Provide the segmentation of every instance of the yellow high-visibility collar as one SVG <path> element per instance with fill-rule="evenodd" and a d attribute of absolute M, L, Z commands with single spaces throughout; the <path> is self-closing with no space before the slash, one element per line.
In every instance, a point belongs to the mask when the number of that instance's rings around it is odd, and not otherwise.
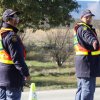
<path fill-rule="evenodd" d="M 9 31 L 13 31 L 12 30 L 11 28 L 6 28 L 2 27 L 1 30 Z"/>

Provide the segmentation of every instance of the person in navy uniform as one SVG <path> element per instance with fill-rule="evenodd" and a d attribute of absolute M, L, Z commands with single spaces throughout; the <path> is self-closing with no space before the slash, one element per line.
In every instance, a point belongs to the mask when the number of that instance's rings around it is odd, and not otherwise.
<path fill-rule="evenodd" d="M 76 55 L 75 58 L 75 63 L 76 75 L 77 79 L 78 87 L 76 94 L 75 100 L 92 100 L 94 99 L 94 95 L 96 84 L 96 77 L 100 77 L 100 47 L 99 42 L 96 31 L 95 32 L 95 28 L 93 28 L 92 21 L 93 16 L 95 16 L 90 10 L 86 10 L 82 13 L 81 18 L 81 22 L 76 23 L 75 27 L 74 28 L 75 33 L 74 34 L 74 46 Z"/>
<path fill-rule="evenodd" d="M 8 10 L 5 10 L 2 16 L 3 23 L 2 24 L 0 31 L 0 100 L 19 100 L 21 99 L 21 95 L 22 89 L 24 82 L 24 80 L 27 80 L 27 82 L 30 78 L 29 71 L 27 66 L 25 62 L 25 49 L 23 44 L 20 38 L 17 34 L 18 30 L 16 27 L 19 22 L 19 16 L 18 18 L 19 12 L 15 11 L 11 9 L 6 9 Z"/>

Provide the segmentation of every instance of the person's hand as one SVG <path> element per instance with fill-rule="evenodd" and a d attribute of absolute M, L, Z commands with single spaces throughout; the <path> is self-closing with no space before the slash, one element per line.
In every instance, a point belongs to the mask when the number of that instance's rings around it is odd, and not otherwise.
<path fill-rule="evenodd" d="M 25 77 L 25 81 L 30 81 L 30 76 L 26 76 L 28 77 Z"/>
<path fill-rule="evenodd" d="M 96 39 L 93 43 L 93 47 L 95 51 L 97 48 L 97 42 Z"/>

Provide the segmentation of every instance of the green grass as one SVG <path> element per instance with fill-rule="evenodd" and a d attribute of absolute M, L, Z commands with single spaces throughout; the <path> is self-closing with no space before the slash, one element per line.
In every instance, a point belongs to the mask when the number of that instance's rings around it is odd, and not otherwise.
<path fill-rule="evenodd" d="M 33 61 L 26 61 L 27 65 L 31 67 L 38 68 L 42 67 L 45 68 L 49 67 L 50 68 L 57 67 L 57 65 L 53 62 L 45 62 Z"/>
<path fill-rule="evenodd" d="M 39 88 L 43 88 L 47 89 L 44 87 L 48 87 L 48 89 L 55 86 L 56 87 L 52 89 L 62 89 L 67 88 L 71 87 L 69 88 L 77 86 L 76 85 L 76 78 L 74 77 L 60 76 L 50 76 L 52 75 L 48 76 L 50 75 L 47 76 L 43 77 L 45 76 L 37 77 L 32 77 L 33 82 L 35 82 L 37 87 Z"/>
<path fill-rule="evenodd" d="M 26 61 L 29 67 L 31 77 L 31 81 L 28 83 L 31 84 L 32 82 L 36 83 L 36 86 L 38 90 L 42 90 L 57 89 L 61 89 L 72 88 L 77 87 L 77 82 L 76 82 L 77 80 L 75 76 L 75 69 L 71 63 L 68 64 L 67 62 L 66 67 L 61 68 L 57 67 L 56 63 L 52 62 L 47 62 L 31 61 Z M 98 78 L 97 81 L 97 86 L 100 86 L 100 78 Z M 27 88 L 28 90 L 30 89 L 28 88 Z"/>
<path fill-rule="evenodd" d="M 37 87 L 37 89 L 41 90 L 56 89 L 60 89 L 69 88 L 76 87 L 76 84 L 75 71 L 74 67 L 65 67 L 61 68 L 57 67 L 58 66 L 54 63 L 50 62 L 42 63 L 44 62 L 32 61 L 28 61 L 27 63 L 29 66 L 29 64 L 33 64 L 33 66 L 31 65 L 30 69 L 31 77 L 31 82 L 29 83 L 35 82 Z"/>

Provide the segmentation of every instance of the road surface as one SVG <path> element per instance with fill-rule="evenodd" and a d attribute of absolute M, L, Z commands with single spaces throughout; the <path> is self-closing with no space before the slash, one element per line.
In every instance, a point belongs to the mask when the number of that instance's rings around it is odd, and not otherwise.
<path fill-rule="evenodd" d="M 76 89 L 65 89 L 61 90 L 54 90 L 42 91 L 38 91 L 36 92 L 37 96 L 37 100 L 74 100 L 75 96 Z M 100 88 L 96 88 L 95 97 L 94 95 L 94 100 L 100 100 Z M 23 91 L 21 100 L 28 100 L 29 94 L 29 92 L 24 92 Z"/>

